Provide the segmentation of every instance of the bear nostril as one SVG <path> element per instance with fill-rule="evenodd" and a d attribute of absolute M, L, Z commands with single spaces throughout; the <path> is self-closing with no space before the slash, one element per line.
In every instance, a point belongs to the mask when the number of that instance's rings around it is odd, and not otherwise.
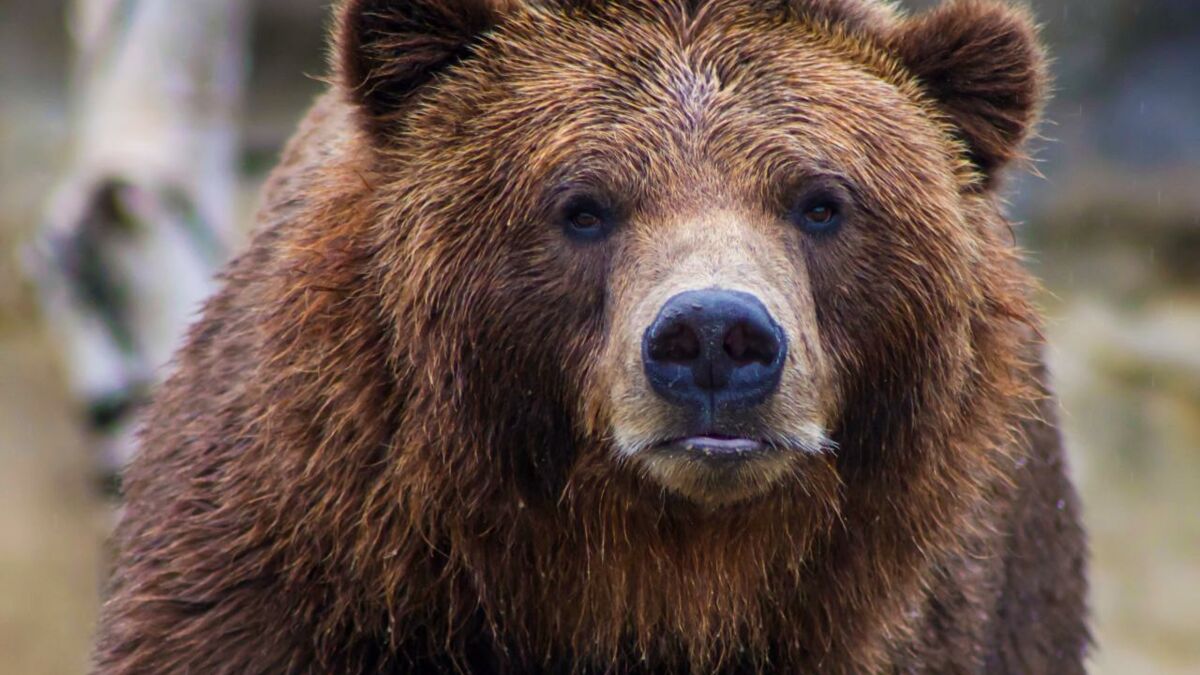
<path fill-rule="evenodd" d="M 650 355 L 653 360 L 670 363 L 689 363 L 701 357 L 701 343 L 700 338 L 696 331 L 684 321 L 677 321 L 661 332 L 650 346 Z"/>
<path fill-rule="evenodd" d="M 754 326 L 745 321 L 739 321 L 725 334 L 723 347 L 726 354 L 738 365 L 747 365 L 754 362 L 758 362 L 768 366 L 775 360 L 779 350 L 779 343 L 775 336 L 763 327 Z"/>

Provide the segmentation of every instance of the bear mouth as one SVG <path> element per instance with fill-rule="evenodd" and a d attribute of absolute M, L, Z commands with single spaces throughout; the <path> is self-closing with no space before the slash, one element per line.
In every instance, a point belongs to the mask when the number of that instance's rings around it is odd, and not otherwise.
<path fill-rule="evenodd" d="M 719 434 L 704 434 L 671 439 L 658 444 L 652 449 L 657 454 L 691 459 L 715 466 L 727 466 L 745 463 L 774 453 L 774 449 L 765 442 L 750 438 L 730 436 Z"/>

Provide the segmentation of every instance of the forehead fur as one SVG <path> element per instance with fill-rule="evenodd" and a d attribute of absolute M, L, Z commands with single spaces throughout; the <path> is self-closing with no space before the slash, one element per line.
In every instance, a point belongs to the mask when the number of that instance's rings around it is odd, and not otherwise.
<path fill-rule="evenodd" d="M 1003 0 L 949 0 L 935 11 L 907 18 L 883 0 L 410 0 L 347 0 L 339 14 L 335 63 L 345 96 L 359 108 L 360 124 L 375 137 L 375 147 L 386 152 L 405 130 L 440 117 L 453 125 L 479 116 L 479 97 L 503 88 L 527 53 L 525 75 L 541 76 L 541 87 L 565 97 L 572 93 L 559 85 L 584 82 L 598 65 L 645 77 L 648 64 L 667 76 L 674 72 L 666 51 L 674 47 L 676 60 L 727 64 L 724 74 L 752 70 L 754 58 L 764 61 L 773 54 L 778 61 L 796 57 L 796 48 L 817 45 L 894 86 L 924 113 L 918 123 L 941 129 L 941 146 L 960 160 L 955 171 L 965 187 L 991 188 L 1002 168 L 1023 156 L 1022 143 L 1036 126 L 1046 85 L 1045 60 L 1030 13 Z M 439 100 L 440 114 L 418 114 L 428 95 L 464 79 L 466 86 Z M 553 68 L 557 62 L 575 64 L 574 73 Z"/>
<path fill-rule="evenodd" d="M 600 64 L 643 75 L 652 68 L 670 69 L 673 64 L 658 59 L 669 50 L 693 63 L 726 64 L 726 75 L 757 57 L 761 62 L 774 51 L 780 59 L 796 56 L 787 50 L 819 43 L 889 82 L 916 91 L 911 76 L 889 50 L 888 41 L 901 19 L 890 5 L 874 0 L 544 0 L 527 4 L 504 3 L 507 8 L 485 41 L 504 45 L 503 59 L 530 56 L 551 62 L 584 59 Z M 585 80 L 590 71 L 568 73 L 548 71 L 531 75 L 578 75 Z"/>
<path fill-rule="evenodd" d="M 899 17 L 891 2 L 883 0 L 527 0 L 524 4 L 531 7 L 570 8 L 592 10 L 603 7 L 640 8 L 658 9 L 685 19 L 702 15 L 716 7 L 733 4 L 752 7 L 764 12 L 790 15 L 832 25 L 840 25 L 856 31 L 882 33 Z M 513 9 L 523 4 L 518 0 L 493 0 L 492 4 L 498 8 Z"/>
<path fill-rule="evenodd" d="M 702 177 L 683 173 L 715 170 L 725 182 L 709 180 L 707 198 L 736 187 L 726 179 L 741 178 L 742 198 L 765 196 L 750 192 L 812 169 L 859 172 L 865 190 L 896 183 L 866 174 L 908 166 L 934 169 L 940 178 L 969 182 L 970 172 L 949 129 L 915 81 L 867 30 L 891 19 L 881 4 L 862 4 L 870 13 L 833 19 L 801 12 L 798 4 L 713 0 L 699 4 L 626 0 L 585 7 L 527 6 L 507 16 L 476 48 L 476 57 L 459 65 L 410 115 L 412 127 L 421 129 L 403 153 L 428 176 L 431 167 L 444 166 L 476 185 L 494 178 L 504 184 L 506 194 L 537 195 L 546 185 L 598 179 L 631 203 L 644 196 L 637 191 L 701 185 Z M 466 154 L 476 159 L 469 164 L 453 158 Z M 531 181 L 525 190 L 514 182 Z"/>

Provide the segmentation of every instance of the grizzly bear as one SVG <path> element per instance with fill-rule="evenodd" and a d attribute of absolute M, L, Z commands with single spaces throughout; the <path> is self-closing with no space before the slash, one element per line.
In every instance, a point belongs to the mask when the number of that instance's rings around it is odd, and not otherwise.
<path fill-rule="evenodd" d="M 1029 13 L 995 0 L 955 0 L 915 17 L 875 0 L 346 0 L 337 7 L 330 90 L 316 103 L 267 186 L 256 237 L 225 274 L 146 419 L 140 455 L 128 470 L 113 581 L 99 628 L 97 673 L 878 673 L 911 672 L 1067 673 L 1083 671 L 1087 648 L 1084 537 L 1059 438 L 1030 277 L 1023 269 L 999 195 L 1006 171 L 1019 163 L 1046 90 L 1045 60 Z"/>

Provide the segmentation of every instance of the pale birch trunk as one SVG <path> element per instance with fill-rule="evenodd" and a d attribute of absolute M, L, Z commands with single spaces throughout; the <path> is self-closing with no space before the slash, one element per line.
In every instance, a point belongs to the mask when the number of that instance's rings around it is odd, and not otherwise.
<path fill-rule="evenodd" d="M 249 11 L 246 0 L 77 0 L 73 26 L 78 49 L 74 80 L 73 145 L 67 174 L 53 197 L 29 267 L 36 273 L 47 317 L 64 352 L 71 383 L 103 449 L 102 459 L 110 470 L 130 458 L 131 413 L 157 379 L 198 306 L 213 288 L 212 276 L 235 237 L 235 200 L 239 147 L 237 120 L 242 93 Z"/>

